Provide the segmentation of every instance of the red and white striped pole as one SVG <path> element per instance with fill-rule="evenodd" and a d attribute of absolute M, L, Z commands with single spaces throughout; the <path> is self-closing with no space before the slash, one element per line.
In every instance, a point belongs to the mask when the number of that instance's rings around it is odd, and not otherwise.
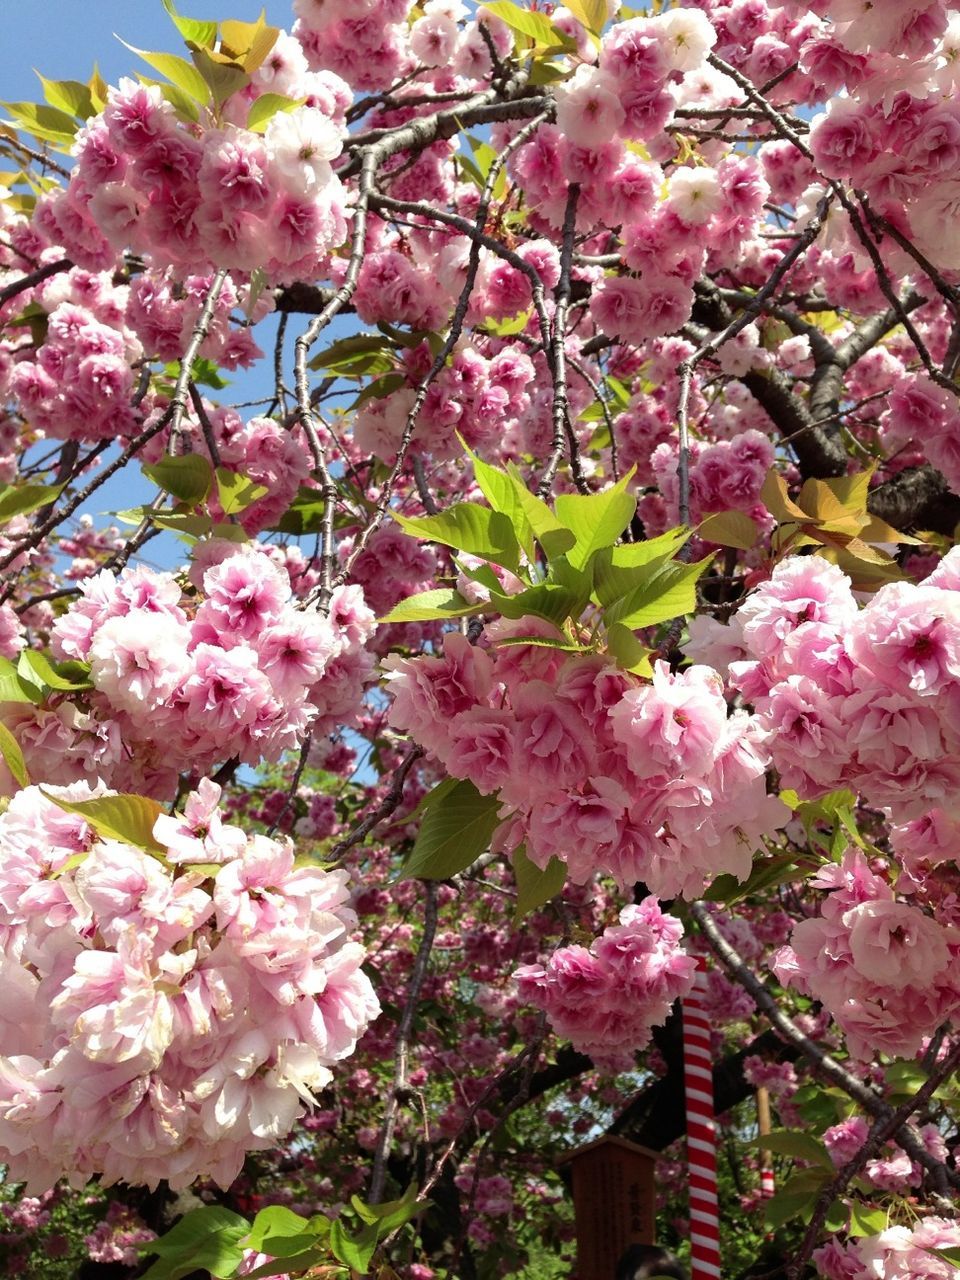
<path fill-rule="evenodd" d="M 706 988 L 705 964 L 700 959 L 693 987 L 683 1002 L 683 1035 L 691 1239 L 691 1280 L 720 1280 L 719 1215 L 717 1188 L 717 1161 L 714 1111 L 710 1022 L 704 1012 L 703 998 Z"/>

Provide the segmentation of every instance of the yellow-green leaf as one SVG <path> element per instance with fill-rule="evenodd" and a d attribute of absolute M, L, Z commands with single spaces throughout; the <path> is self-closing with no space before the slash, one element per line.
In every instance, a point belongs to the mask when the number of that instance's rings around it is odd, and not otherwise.
<path fill-rule="evenodd" d="M 22 751 L 14 735 L 6 725 L 0 722 L 0 753 L 10 773 L 20 787 L 26 787 L 30 785 L 30 779 Z"/>
<path fill-rule="evenodd" d="M 203 76 L 197 68 L 179 56 L 160 52 L 143 51 L 121 40 L 124 45 L 191 98 L 202 105 L 209 101 L 209 92 L 207 84 Z"/>
<path fill-rule="evenodd" d="M 748 550 L 755 545 L 759 537 L 759 528 L 749 515 L 739 510 L 731 510 L 707 516 L 700 525 L 697 531 L 700 537 L 706 541 L 733 548 Z"/>
<path fill-rule="evenodd" d="M 291 98 L 284 95 L 272 93 L 265 93 L 256 99 L 251 105 L 248 115 L 246 128 L 254 132 L 263 132 L 270 120 L 278 113 L 291 111 L 304 103 L 305 99 L 299 98 Z"/>
<path fill-rule="evenodd" d="M 131 844 L 155 855 L 166 855 L 166 848 L 153 837 L 153 828 L 163 809 L 156 800 L 134 794 L 123 794 L 101 797 L 84 801 L 69 801 L 44 791 L 46 798 L 65 811 L 79 815 L 103 838 Z"/>

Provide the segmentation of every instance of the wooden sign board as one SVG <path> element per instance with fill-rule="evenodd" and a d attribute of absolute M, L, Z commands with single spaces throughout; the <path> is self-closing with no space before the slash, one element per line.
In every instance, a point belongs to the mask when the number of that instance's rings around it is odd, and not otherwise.
<path fill-rule="evenodd" d="M 572 1173 L 577 1245 L 576 1280 L 613 1280 L 618 1261 L 630 1244 L 655 1244 L 655 1213 L 654 1168 L 659 1154 L 620 1137 L 606 1136 L 562 1158 L 558 1163 L 569 1163 Z"/>

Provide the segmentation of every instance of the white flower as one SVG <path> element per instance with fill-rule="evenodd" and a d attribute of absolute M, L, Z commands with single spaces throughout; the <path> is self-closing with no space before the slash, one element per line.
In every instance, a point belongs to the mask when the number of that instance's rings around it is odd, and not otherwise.
<path fill-rule="evenodd" d="M 716 174 L 712 169 L 703 167 L 694 168 L 684 167 L 673 172 L 670 177 L 668 203 L 677 216 L 690 225 L 697 225 L 707 222 L 720 206 L 722 195 Z"/>
<path fill-rule="evenodd" d="M 325 114 L 316 108 L 302 107 L 288 113 L 278 113 L 269 120 L 265 134 L 265 140 L 272 170 L 282 183 L 297 195 L 310 196 L 329 183 L 331 176 L 329 161 L 339 155 L 342 149 L 342 140 L 339 130 Z"/>
<path fill-rule="evenodd" d="M 672 10 L 650 20 L 651 24 L 656 26 L 665 46 L 665 54 L 673 69 L 686 72 L 697 69 L 704 61 L 707 53 L 716 42 L 716 32 L 701 10 L 684 8 Z"/>

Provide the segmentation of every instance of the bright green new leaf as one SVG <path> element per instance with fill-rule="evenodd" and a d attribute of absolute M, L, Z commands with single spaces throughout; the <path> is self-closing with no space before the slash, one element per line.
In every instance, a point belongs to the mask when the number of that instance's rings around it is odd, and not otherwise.
<path fill-rule="evenodd" d="M 45 99 L 49 105 L 84 120 L 97 113 L 98 108 L 94 104 L 89 86 L 80 82 L 71 80 L 55 81 L 49 80 L 34 69 L 42 85 Z"/>
<path fill-rule="evenodd" d="M 513 462 L 507 463 L 507 473 L 513 482 L 518 501 L 537 539 L 548 558 L 565 554 L 575 545 L 576 537 L 571 530 L 561 523 L 543 500 L 529 491 L 524 480 Z"/>
<path fill-rule="evenodd" d="M 512 29 L 531 38 L 537 44 L 550 47 L 563 45 L 566 39 L 553 25 L 544 14 L 525 9 L 509 0 L 486 0 L 482 7 L 500 19 Z"/>
<path fill-rule="evenodd" d="M 679 527 L 653 539 L 611 547 L 600 548 L 592 557 L 592 566 L 595 601 L 606 608 L 648 580 L 656 567 L 664 565 L 688 539 L 689 531 Z"/>
<path fill-rule="evenodd" d="M 601 548 L 612 546 L 628 526 L 636 510 L 636 496 L 625 491 L 634 474 L 635 468 L 631 468 L 630 472 L 609 489 L 590 495 L 566 494 L 558 496 L 555 503 L 556 516 L 560 523 L 574 533 L 576 542 L 567 554 L 571 564 L 578 568 L 583 568 L 593 553 Z"/>
<path fill-rule="evenodd" d="M 280 1258 L 290 1258 L 315 1247 L 321 1238 L 325 1238 L 329 1233 L 330 1221 L 322 1214 L 308 1219 L 281 1205 L 272 1205 L 258 1211 L 251 1225 L 249 1235 L 243 1239 L 243 1247 Z"/>
<path fill-rule="evenodd" d="M 421 593 L 400 602 L 386 615 L 378 621 L 385 623 L 405 623 L 459 617 L 483 612 L 488 606 L 469 602 L 455 590 L 447 588 L 438 588 Z"/>
<path fill-rule="evenodd" d="M 612 604 L 605 612 L 605 623 L 619 622 L 631 629 L 654 625 L 691 613 L 696 609 L 696 584 L 713 559 L 712 555 L 690 564 L 671 562 L 661 565 L 652 565 L 649 579 Z"/>
<path fill-rule="evenodd" d="M 478 504 L 465 502 L 456 504 L 435 516 L 408 518 L 396 512 L 391 513 L 405 531 L 418 538 L 441 543 L 457 550 L 480 556 L 515 572 L 519 567 L 519 545 L 511 522 L 504 514 Z"/>
<path fill-rule="evenodd" d="M 313 370 L 324 369 L 342 376 L 354 376 L 386 373 L 395 367 L 395 350 L 391 342 L 381 334 L 359 334 L 339 340 L 315 354 L 308 363 L 308 367 Z"/>
<path fill-rule="evenodd" d="M 850 1222 L 848 1230 L 848 1234 L 853 1237 L 865 1237 L 878 1234 L 886 1229 L 889 1223 L 889 1219 L 886 1210 L 855 1202 L 850 1205 Z"/>
<path fill-rule="evenodd" d="M 4 487 L 0 492 L 0 526 L 16 516 L 28 514 L 55 501 L 64 487 L 63 485 L 46 485 L 22 484 L 24 485 Z"/>
<path fill-rule="evenodd" d="M 489 175 L 497 159 L 498 153 L 489 143 L 468 134 L 467 139 L 471 148 L 476 166 L 485 186 L 489 179 Z M 491 193 L 494 200 L 499 201 L 506 197 L 507 183 L 505 168 L 501 165 L 498 170 Z"/>
<path fill-rule="evenodd" d="M 139 49 L 121 40 L 122 44 L 200 105 L 207 105 L 210 96 L 206 81 L 197 68 L 179 56 L 162 52 L 152 52 Z"/>
<path fill-rule="evenodd" d="M 145 1273 L 143 1280 L 179 1280 L 197 1270 L 206 1270 L 219 1280 L 233 1276 L 245 1253 L 239 1242 L 249 1233 L 251 1223 L 237 1214 L 219 1205 L 205 1205 L 187 1213 L 164 1236 L 139 1246 L 144 1255 L 157 1254 L 159 1259 Z"/>
<path fill-rule="evenodd" d="M 406 379 L 403 374 L 396 372 L 390 372 L 379 377 L 365 387 L 349 407 L 352 412 L 367 400 L 371 398 L 385 398 L 406 386 Z"/>
<path fill-rule="evenodd" d="M 761 856 L 754 863 L 750 875 L 744 883 L 731 874 L 718 875 L 703 895 L 707 900 L 722 903 L 729 908 L 759 892 L 782 884 L 793 883 L 814 873 L 817 868 L 813 865 L 806 869 L 800 868 L 789 853 L 771 856 Z"/>
<path fill-rule="evenodd" d="M 179 456 L 166 456 L 155 464 L 142 466 L 143 473 L 161 488 L 192 507 L 204 501 L 209 493 L 213 478 L 213 469 L 209 460 L 203 454 L 189 453 Z"/>
<path fill-rule="evenodd" d="M 214 105 L 219 109 L 227 99 L 250 83 L 250 76 L 244 68 L 236 62 L 213 52 L 191 41 L 187 41 L 195 68 L 213 98 Z"/>
<path fill-rule="evenodd" d="M 535 502 L 539 501 L 522 486 L 519 490 L 516 480 L 505 472 L 485 462 L 468 447 L 461 438 L 461 444 L 470 459 L 478 486 L 492 509 L 502 513 L 509 519 L 515 534 L 529 561 L 534 560 L 534 531 L 526 512 L 523 500 L 524 492 Z M 544 505 L 544 510 L 549 518 L 549 509 Z"/>
<path fill-rule="evenodd" d="M 241 64 L 245 72 L 251 75 L 260 67 L 274 46 L 280 33 L 279 28 L 267 25 L 265 18 L 265 10 L 261 10 L 259 18 L 253 23 L 235 20 L 226 20 L 220 24 L 221 44 L 221 54 L 234 59 Z"/>
<path fill-rule="evenodd" d="M 565 0 L 565 6 L 584 27 L 593 35 L 599 35 L 608 20 L 608 13 L 606 0 Z"/>
<path fill-rule="evenodd" d="M 201 46 L 213 49 L 217 36 L 217 23 L 213 21 L 193 19 L 182 16 L 178 13 L 172 0 L 161 0 L 164 8 L 178 30 L 186 41 L 192 41 Z"/>
<path fill-rule="evenodd" d="M 759 528 L 752 518 L 742 511 L 730 510 L 707 516 L 699 526 L 697 532 L 703 540 L 728 547 L 747 550 L 756 545 L 760 535 Z"/>
<path fill-rule="evenodd" d="M 647 648 L 638 641 L 632 630 L 620 623 L 613 623 L 606 627 L 607 647 L 621 668 L 641 677 L 650 678 L 654 675 L 651 664 L 651 657 L 654 651 Z"/>
<path fill-rule="evenodd" d="M 25 681 L 41 689 L 44 693 L 49 690 L 66 691 L 81 691 L 93 688 L 89 673 L 90 669 L 88 664 L 79 662 L 53 664 L 43 652 L 26 648 L 20 655 L 17 666 L 18 675 Z"/>
<path fill-rule="evenodd" d="M 367 1204 L 355 1195 L 351 1195 L 351 1204 L 360 1219 L 370 1225 L 377 1224 L 380 1236 L 385 1236 L 407 1222 L 430 1205 L 429 1201 L 418 1199 L 419 1189 L 415 1182 L 409 1185 L 403 1196 L 399 1199 L 374 1205 Z"/>
<path fill-rule="evenodd" d="M 215 472 L 218 500 L 225 515 L 229 516 L 244 510 L 267 494 L 268 489 L 245 475 L 225 467 L 218 467 Z"/>
<path fill-rule="evenodd" d="M 359 1275 L 366 1275 L 372 1257 L 377 1245 L 379 1236 L 376 1225 L 366 1224 L 355 1234 L 350 1233 L 343 1220 L 338 1218 L 332 1221 L 330 1233 L 330 1247 L 335 1257 Z"/>
<path fill-rule="evenodd" d="M 163 810 L 155 800 L 135 794 L 125 794 L 106 796 L 84 801 L 69 801 L 45 792 L 48 799 L 64 810 L 81 816 L 103 839 L 111 839 L 133 845 L 155 855 L 166 855 L 166 849 L 153 837 L 153 827 Z"/>
<path fill-rule="evenodd" d="M 10 773 L 20 787 L 26 787 L 30 785 L 30 779 L 22 751 L 14 735 L 6 725 L 0 722 L 0 753 Z"/>
<path fill-rule="evenodd" d="M 562 891 L 566 878 L 566 863 L 553 856 L 545 869 L 541 869 L 528 858 L 525 848 L 522 844 L 513 853 L 511 861 L 517 885 L 517 899 L 514 918 L 517 922 L 528 914 L 542 906 Z"/>
<path fill-rule="evenodd" d="M 559 628 L 567 619 L 579 617 L 589 597 L 589 590 L 585 593 L 570 585 L 553 582 L 544 582 L 535 585 L 516 595 L 508 596 L 490 593 L 492 605 L 506 618 L 520 619 L 531 615 L 542 618 Z"/>
<path fill-rule="evenodd" d="M 49 105 L 26 102 L 5 102 L 1 104 L 10 112 L 18 126 L 38 138 L 52 143 L 65 150 L 72 145 L 79 126 L 77 120 L 70 114 L 58 108 Z"/>
<path fill-rule="evenodd" d="M 4 657 L 0 657 L 0 703 L 25 703 L 39 705 L 43 702 L 43 690 L 37 686 L 35 680 L 25 680 L 18 672 L 18 665 Z"/>
<path fill-rule="evenodd" d="M 488 848 L 491 837 L 499 822 L 499 801 L 496 796 L 482 796 L 471 781 L 461 780 L 435 804 L 427 808 L 413 849 L 402 870 L 402 878 L 447 879 L 466 868 Z"/>
<path fill-rule="evenodd" d="M 270 120 L 279 113 L 292 111 L 304 103 L 305 99 L 294 99 L 281 94 L 267 93 L 257 98 L 251 105 L 248 115 L 246 128 L 254 132 L 263 132 Z"/>

